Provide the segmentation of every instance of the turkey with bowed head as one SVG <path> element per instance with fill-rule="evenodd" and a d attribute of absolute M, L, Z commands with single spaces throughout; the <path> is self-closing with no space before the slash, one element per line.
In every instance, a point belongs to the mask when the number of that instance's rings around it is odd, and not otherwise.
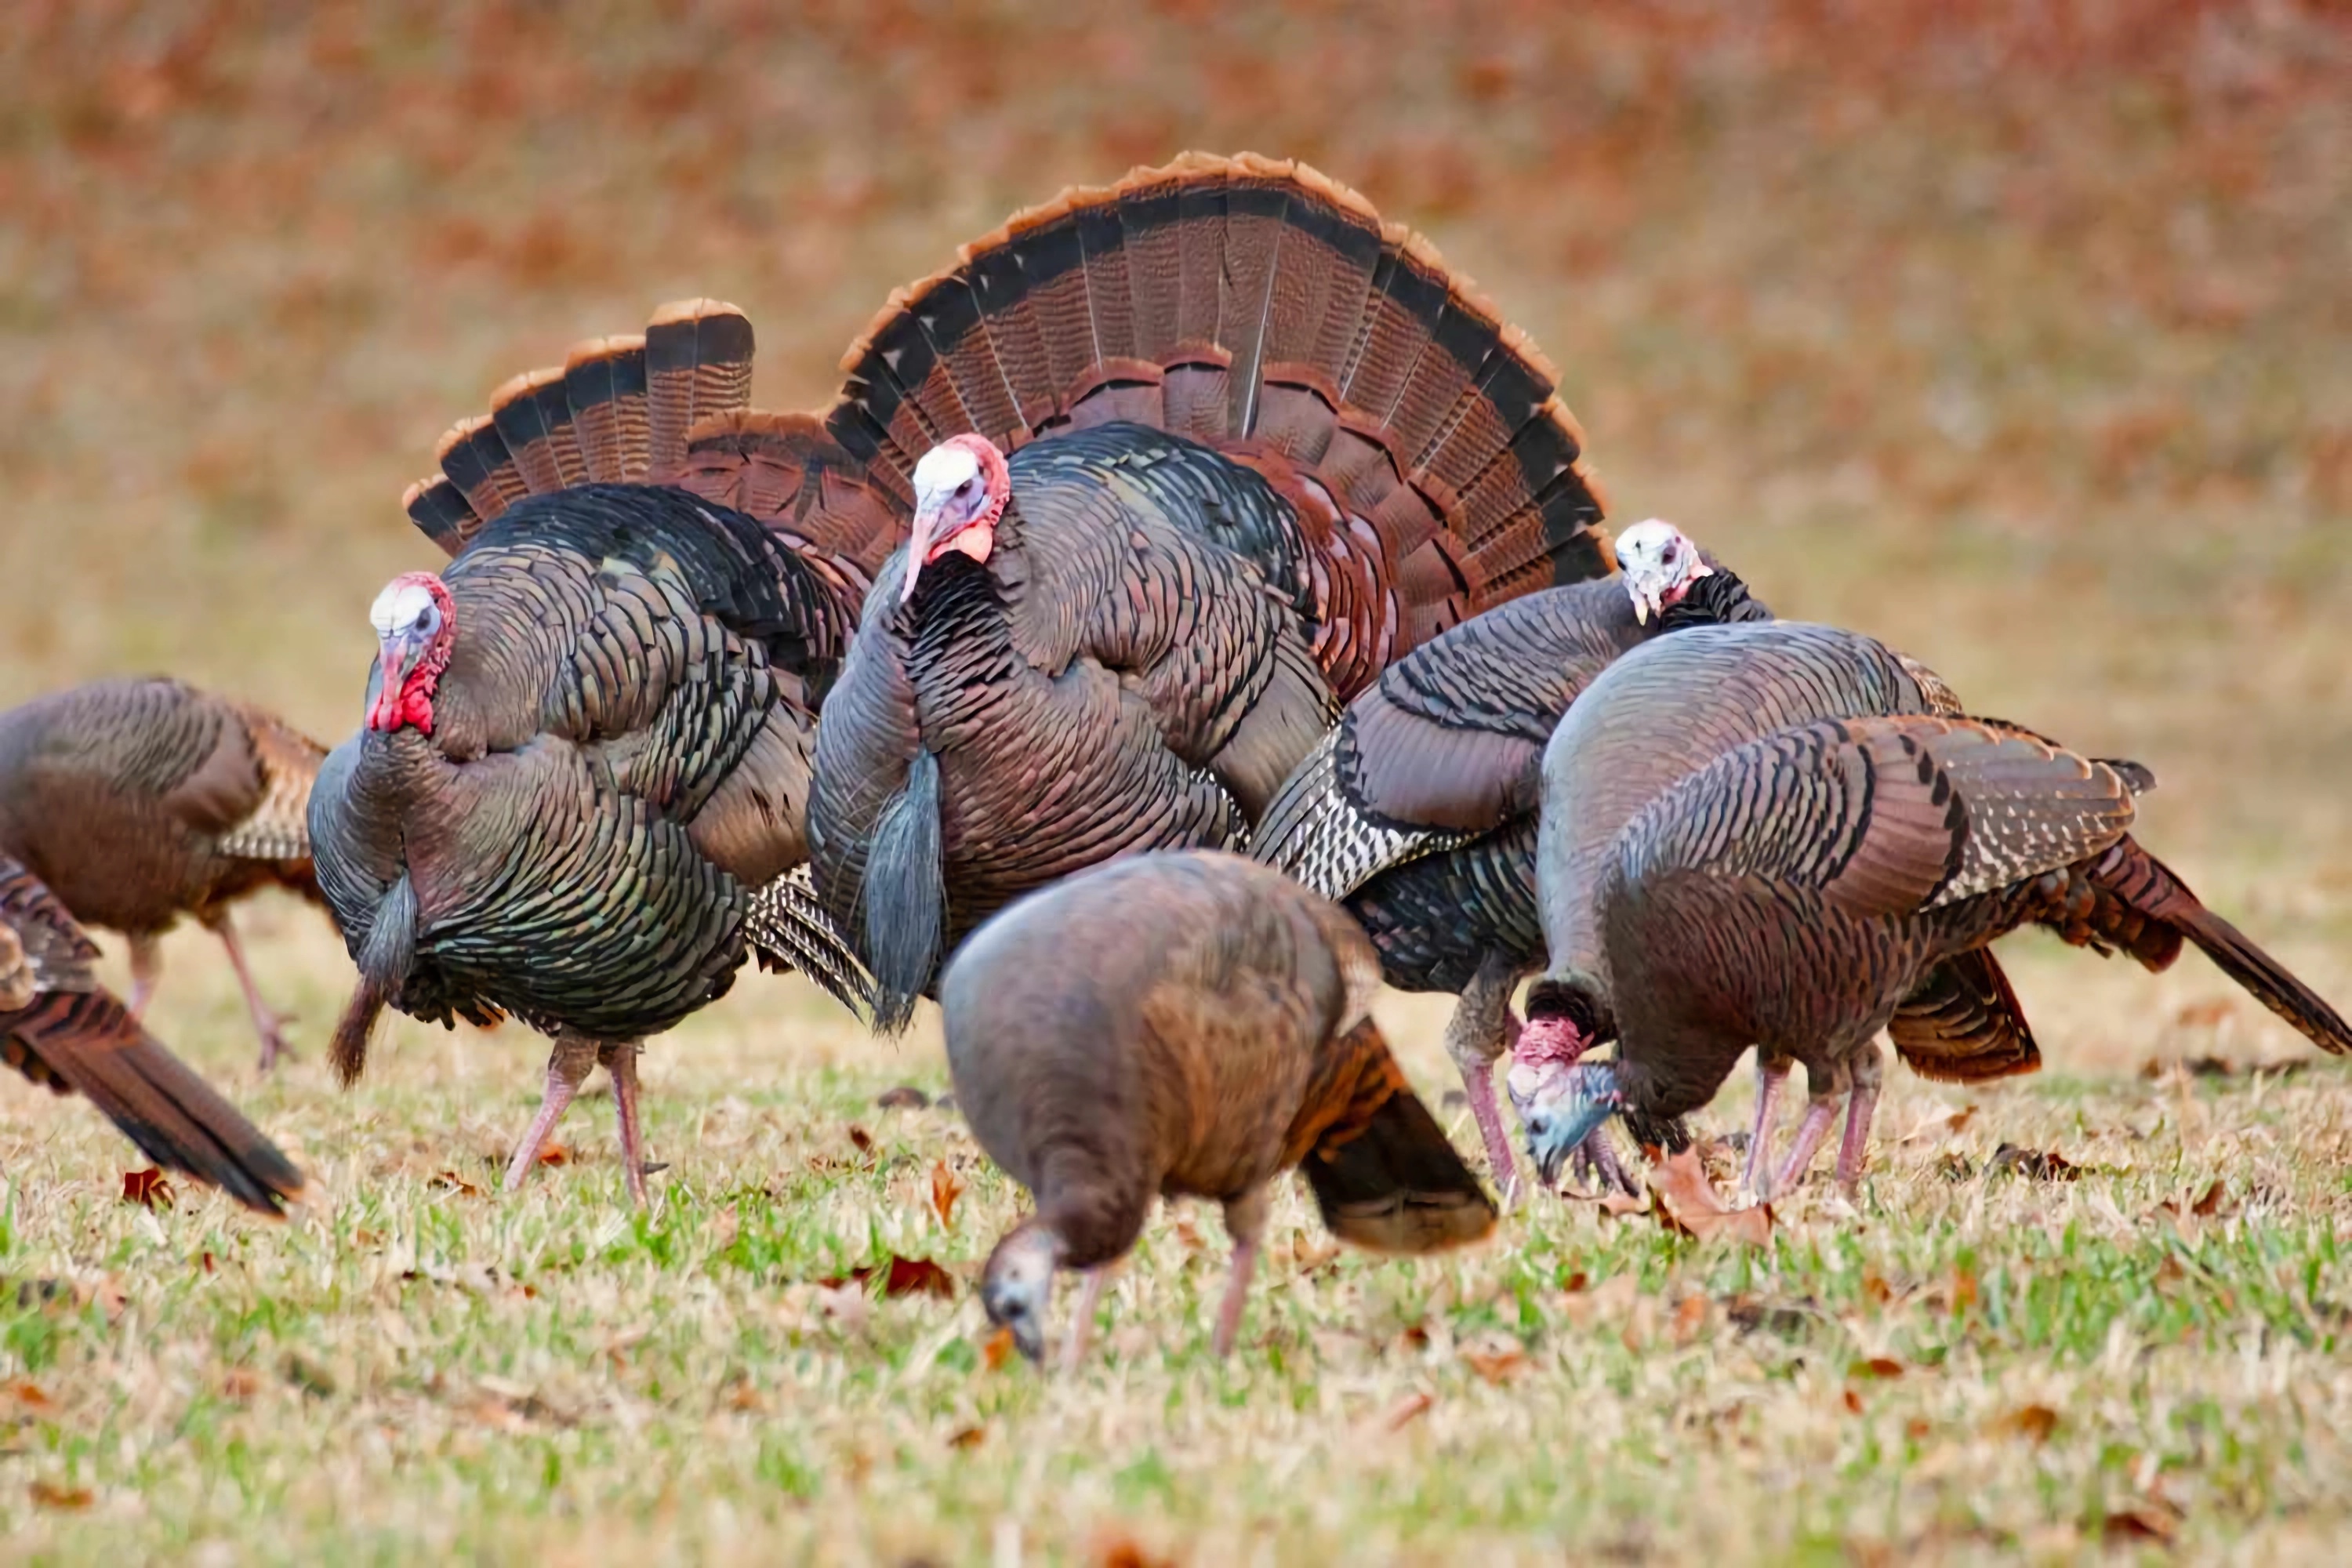
<path fill-rule="evenodd" d="M 913 506 L 909 546 L 884 570 L 823 715 L 808 830 L 819 890 L 838 922 L 862 938 L 885 1026 L 901 1025 L 964 934 L 1014 897 L 1123 853 L 1244 846 L 1269 801 L 1349 699 L 1391 661 L 1477 612 L 1539 587 L 1603 574 L 1611 564 L 1579 433 L 1537 351 L 1409 231 L 1383 224 L 1362 198 L 1300 164 L 1194 154 L 1097 191 L 1072 191 L 964 248 L 960 266 L 899 291 L 843 362 L 850 375 L 826 427 Z"/>
<path fill-rule="evenodd" d="M 2011 724 L 1953 716 L 1909 662 L 1860 635 L 1785 625 L 1698 629 L 1631 653 L 1587 689 L 1546 752 L 1538 879 L 1550 967 L 1531 994 L 1510 1082 L 1546 1177 L 1613 1110 L 1678 1116 L 1706 1104 L 1750 1044 L 1761 1071 L 1748 1184 L 1766 1196 L 1800 1180 L 1845 1100 L 1837 1178 L 1850 1187 L 1860 1177 L 1882 1065 L 1874 1036 L 1886 1027 L 1933 1066 L 1995 1072 L 2029 1068 L 2039 1057 L 1998 971 L 1971 968 L 1990 942 L 2027 923 L 2161 971 L 2192 942 L 2255 997 L 2326 1051 L 2352 1051 L 2352 1031 L 2331 1007 L 2219 916 L 2129 836 L 2137 796 L 2153 782 L 2138 765 L 2083 758 Z M 1805 1065 L 1811 1101 L 1776 1176 L 1766 1160 L 1773 1098 L 1794 1062 Z M 1579 1062 L 1587 1045 L 1614 1034 L 1616 1062 Z"/>
<path fill-rule="evenodd" d="M 1384 980 L 1399 989 L 1459 995 L 1446 1035 L 1496 1181 L 1507 1196 L 1517 1186 L 1516 1160 L 1496 1101 L 1494 1069 L 1520 1028 L 1509 1004 L 1519 981 L 1540 967 L 1545 953 L 1537 907 L 1536 842 L 1543 744 L 1579 693 L 1618 656 L 1657 635 L 1688 626 L 1772 618 L 1741 582 L 1671 524 L 1653 519 L 1626 529 L 1615 543 L 1621 575 L 1535 592 L 1451 628 L 1386 668 L 1289 780 L 1263 819 L 1250 853 L 1339 901 L 1363 924 L 1381 955 Z M 1578 1156 L 1620 1185 L 1630 1185 L 1605 1136 L 1596 1133 Z M 1639 1142 L 1681 1147 L 1682 1129 L 1670 1123 L 1635 1129 Z"/>
<path fill-rule="evenodd" d="M 1332 1234 L 1374 1251 L 1421 1255 L 1477 1240 L 1492 1231 L 1496 1211 L 1399 1070 L 1367 1008 L 1381 978 L 1372 947 L 1343 910 L 1277 873 L 1226 853 L 1192 852 L 1139 855 L 1079 875 L 1014 903 L 975 932 L 949 965 L 940 988 L 948 1051 L 958 1104 L 990 1157 L 1034 1194 L 1034 1211 L 992 1249 L 981 1285 L 986 1312 L 1032 1361 L 1041 1358 L 1053 1277 L 1062 1268 L 1084 1271 L 1087 1283 L 1063 1361 L 1080 1358 L 1108 1272 L 1133 1246 L 1156 1197 L 1192 1196 L 1222 1203 L 1234 1253 L 1213 1346 L 1227 1354 L 1238 1331 L 1267 1212 L 1267 1184 L 1287 1169 L 1300 1169 Z"/>
<path fill-rule="evenodd" d="M 184 914 L 218 936 L 232 963 L 261 1045 L 260 1068 L 266 1072 L 286 1053 L 281 1019 L 263 1002 L 233 921 L 231 906 L 267 888 L 279 888 L 318 903 L 304 813 L 324 748 L 258 709 L 160 678 L 100 681 L 45 696 L 0 714 L 0 853 L 21 862 L 82 923 L 121 931 L 128 937 L 133 984 L 130 1016 L 142 1017 L 161 975 L 161 936 Z"/>
<path fill-rule="evenodd" d="M 89 1098 L 155 1164 L 215 1185 L 247 1208 L 274 1216 L 303 1194 L 301 1173 L 245 1118 L 144 1030 L 122 1004 L 99 985 L 92 968 L 99 953 L 59 901 L 21 863 L 0 854 L 0 1058 L 37 1085 Z"/>
<path fill-rule="evenodd" d="M 847 1005 L 862 1001 L 865 981 L 807 888 L 803 831 L 816 707 L 837 668 L 865 589 L 904 530 L 814 418 L 747 412 L 752 330 L 734 307 L 702 300 L 661 309 L 643 336 L 597 340 L 575 349 L 566 367 L 519 376 L 495 395 L 492 416 L 461 423 L 440 444 L 441 475 L 410 489 L 409 516 L 452 557 L 441 572 L 406 574 L 383 589 L 371 614 L 380 643 L 363 730 L 328 758 L 310 805 L 319 876 L 362 976 L 335 1040 L 335 1064 L 347 1083 L 360 1073 L 373 1021 L 385 1003 L 427 1021 L 520 1019 L 554 1037 L 543 1103 L 506 1173 L 519 1185 L 588 1071 L 602 1061 L 614 1079 L 625 1179 L 634 1199 L 645 1197 L 635 1066 L 639 1044 L 723 994 L 747 955 L 803 970 Z"/>

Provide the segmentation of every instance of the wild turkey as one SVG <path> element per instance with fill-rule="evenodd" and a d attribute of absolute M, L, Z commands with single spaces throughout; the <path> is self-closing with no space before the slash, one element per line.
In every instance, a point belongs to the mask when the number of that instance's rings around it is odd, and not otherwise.
<path fill-rule="evenodd" d="M 1554 393 L 1552 370 L 1420 238 L 1381 222 L 1363 199 L 1300 164 L 1193 154 L 1099 191 L 1071 191 L 963 249 L 960 266 L 898 292 L 843 362 L 850 375 L 826 426 L 915 511 L 909 550 L 884 569 L 821 724 L 809 832 L 818 886 L 835 919 L 862 936 L 885 1026 L 902 1024 L 945 953 L 996 908 L 1057 878 L 1121 854 L 1162 848 L 1242 847 L 1276 789 L 1322 737 L 1337 709 L 1390 662 L 1472 614 L 1540 586 L 1603 574 L 1612 564 L 1578 429 Z"/>
<path fill-rule="evenodd" d="M 220 938 L 234 968 L 261 1045 L 260 1068 L 268 1072 L 286 1051 L 281 1019 L 262 1001 L 233 922 L 230 906 L 268 887 L 281 888 L 318 902 L 304 812 L 325 749 L 261 710 L 159 678 L 101 681 L 51 694 L 0 714 L 0 852 L 25 864 L 82 923 L 121 931 L 128 937 L 133 983 L 130 1016 L 142 1017 L 161 975 L 160 937 L 183 915 L 190 915 Z"/>
<path fill-rule="evenodd" d="M 310 811 L 320 879 L 362 977 L 335 1043 L 336 1066 L 347 1083 L 362 1068 L 369 1028 L 383 1003 L 428 1021 L 521 1019 L 555 1037 L 544 1100 L 506 1173 L 518 1185 L 582 1080 L 600 1060 L 613 1072 L 629 1193 L 645 1195 L 635 1076 L 637 1046 L 725 993 L 749 949 L 767 963 L 795 966 L 854 1006 L 864 983 L 807 889 L 803 830 L 815 709 L 845 646 L 859 599 L 903 530 L 814 418 L 747 413 L 752 330 L 735 308 L 700 300 L 657 311 L 644 337 L 601 339 L 574 350 L 566 367 L 517 377 L 495 396 L 491 416 L 461 423 L 440 444 L 442 475 L 410 489 L 409 516 L 453 557 L 440 574 L 408 573 L 386 588 L 371 613 L 381 644 L 363 731 L 328 758 Z"/>
<path fill-rule="evenodd" d="M 1858 1178 L 1881 1070 L 1875 1034 L 1914 1014 L 1914 1040 L 1956 1055 L 1958 1069 L 2011 1070 L 2038 1058 L 1998 971 L 1973 967 L 1987 942 L 2031 922 L 2105 953 L 2122 949 L 2153 971 L 2173 963 L 2185 939 L 2323 1049 L 2352 1050 L 2352 1032 L 2331 1008 L 2195 897 L 2128 836 L 2136 795 L 2153 781 L 2137 763 L 2087 761 L 2011 724 L 1934 713 L 1907 663 L 1865 637 L 1787 625 L 1696 630 L 1622 658 L 1572 709 L 1548 751 L 1539 872 L 1551 968 L 1533 993 L 1511 1079 L 1538 1164 L 1549 1172 L 1614 1108 L 1675 1116 L 1703 1105 L 1751 1043 L 1764 1069 L 1749 1184 L 1765 1194 L 1802 1176 L 1843 1098 L 1849 1103 L 1838 1178 Z M 1778 1178 L 1765 1180 L 1770 1098 L 1793 1060 L 1805 1063 L 1812 1101 Z M 1616 1035 L 1617 1064 L 1575 1063 L 1584 1041 Z"/>
<path fill-rule="evenodd" d="M 1234 1254 L 1213 1346 L 1227 1354 L 1239 1326 L 1267 1211 L 1266 1185 L 1286 1169 L 1300 1168 L 1333 1235 L 1378 1252 L 1426 1253 L 1479 1239 L 1493 1228 L 1496 1210 L 1400 1072 L 1367 1008 L 1379 983 L 1378 958 L 1342 910 L 1276 873 L 1225 853 L 1192 852 L 1142 855 L 1084 873 L 1017 902 L 976 931 L 947 968 L 940 994 L 957 1102 L 989 1156 L 1033 1193 L 1035 1211 L 996 1244 L 981 1285 L 986 1312 L 1032 1361 L 1040 1359 L 1054 1272 L 1066 1267 L 1087 1276 L 1076 1329 L 1065 1343 L 1066 1365 L 1080 1358 L 1108 1268 L 1132 1247 L 1156 1195 L 1220 1201 Z"/>
<path fill-rule="evenodd" d="M 79 1092 L 104 1112 L 155 1164 L 219 1186 L 243 1205 L 273 1216 L 303 1194 L 303 1177 L 289 1161 L 230 1105 L 142 1028 L 123 1005 L 100 986 L 92 973 L 98 952 L 58 899 L 20 863 L 0 855 L 0 1058 L 27 1079 L 59 1094 Z"/>
<path fill-rule="evenodd" d="M 1517 1187 L 1516 1160 L 1496 1104 L 1493 1071 L 1520 1027 L 1509 1004 L 1520 980 L 1540 967 L 1544 953 L 1536 895 L 1536 844 L 1542 746 L 1580 691 L 1617 656 L 1658 634 L 1685 626 L 1771 618 L 1768 609 L 1673 525 L 1654 519 L 1625 530 L 1615 544 L 1622 574 L 1534 593 L 1456 626 L 1387 668 L 1286 784 L 1262 823 L 1251 854 L 1342 903 L 1371 936 L 1388 984 L 1407 991 L 1455 993 L 1460 998 L 1445 1034 L 1496 1180 L 1508 1196 Z M 1605 1137 L 1596 1136 L 1581 1155 L 1609 1180 L 1626 1182 Z M 1681 1129 L 1637 1128 L 1639 1141 L 1681 1146 Z"/>

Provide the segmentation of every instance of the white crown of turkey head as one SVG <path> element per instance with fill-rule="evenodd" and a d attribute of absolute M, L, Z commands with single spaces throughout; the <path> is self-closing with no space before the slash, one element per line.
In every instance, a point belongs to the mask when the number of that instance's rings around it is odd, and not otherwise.
<path fill-rule="evenodd" d="M 950 551 L 965 554 L 976 562 L 986 563 L 994 544 L 994 530 L 1010 493 L 1009 468 L 1002 451 L 983 437 L 967 434 L 950 437 L 919 458 L 913 476 L 916 503 L 900 597 L 902 605 L 912 597 L 921 569 Z"/>
<path fill-rule="evenodd" d="M 1672 523 L 1654 517 L 1627 528 L 1617 538 L 1615 550 L 1637 622 L 1645 625 L 1650 615 L 1658 614 L 1680 601 L 1696 580 L 1714 574 L 1694 542 Z"/>
<path fill-rule="evenodd" d="M 431 590 L 412 574 L 390 582 L 377 596 L 369 613 L 372 625 L 380 638 L 408 631 L 430 632 L 430 620 L 438 615 Z"/>

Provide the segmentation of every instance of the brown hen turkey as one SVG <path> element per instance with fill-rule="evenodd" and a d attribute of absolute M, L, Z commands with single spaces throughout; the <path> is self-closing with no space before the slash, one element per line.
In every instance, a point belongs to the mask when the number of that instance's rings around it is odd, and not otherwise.
<path fill-rule="evenodd" d="M 1108 1269 L 1132 1247 L 1156 1198 L 1190 1196 L 1221 1202 L 1234 1247 L 1232 1272 L 1212 1339 L 1216 1354 L 1229 1352 L 1239 1327 L 1266 1215 L 1268 1184 L 1287 1169 L 1301 1171 L 1332 1234 L 1371 1250 L 1418 1255 L 1476 1240 L 1491 1231 L 1496 1211 L 1401 1073 L 1367 1007 L 1379 984 L 1379 961 L 1360 929 L 1337 907 L 1277 873 L 1225 853 L 1145 854 L 1084 873 L 1017 902 L 977 931 L 947 968 L 940 993 L 957 1103 L 990 1157 L 1033 1193 L 1035 1210 L 992 1249 L 981 1285 L 986 1312 L 1033 1361 L 1041 1358 L 1054 1274 L 1064 1268 L 1084 1271 L 1087 1283 L 1064 1363 L 1081 1357 Z"/>
<path fill-rule="evenodd" d="M 192 916 L 220 939 L 236 973 L 261 1046 L 260 1068 L 267 1072 L 286 1052 L 282 1020 L 261 997 L 230 912 L 233 904 L 273 886 L 320 902 L 311 866 L 305 809 L 325 749 L 261 710 L 161 678 L 100 681 L 46 696 L 0 714 L 0 852 L 24 864 L 83 923 L 122 931 L 130 942 L 132 1018 L 142 1016 L 161 975 L 160 938 L 181 916 Z"/>
<path fill-rule="evenodd" d="M 89 1098 L 155 1164 L 218 1186 L 245 1206 L 273 1216 L 303 1194 L 303 1178 L 291 1163 L 244 1117 L 144 1030 L 121 1002 L 98 984 L 92 969 L 99 952 L 56 897 L 21 864 L 0 855 L 0 1058 L 37 1085 Z"/>
<path fill-rule="evenodd" d="M 1750 1044 L 1763 1071 L 1749 1182 L 1765 1195 L 1801 1178 L 1844 1100 L 1848 1115 L 1836 1174 L 1849 1187 L 1860 1177 L 1882 1068 L 1875 1036 L 1926 991 L 1950 1006 L 1937 1017 L 1964 1060 L 2032 1047 L 2003 985 L 1992 995 L 1960 964 L 2019 925 L 2041 924 L 2071 942 L 2165 969 L 2192 942 L 2256 998 L 2326 1051 L 2352 1051 L 2352 1030 L 2334 1009 L 2221 917 L 2129 837 L 2136 795 L 2153 782 L 2138 765 L 2082 758 L 2011 724 L 1930 713 L 1916 667 L 1860 635 L 1784 624 L 1695 630 L 1629 655 L 1587 689 L 1547 749 L 1540 875 L 1551 968 L 1532 994 L 1511 1080 L 1538 1164 L 1549 1173 L 1612 1110 L 1681 1115 L 1706 1102 Z M 1772 1093 L 1793 1061 L 1804 1063 L 1812 1100 L 1777 1176 L 1763 1159 Z M 1616 1063 L 1577 1062 L 1585 1044 L 1615 1034 Z"/>
<path fill-rule="evenodd" d="M 507 1185 L 520 1184 L 584 1077 L 601 1061 L 614 1077 L 625 1182 L 635 1200 L 646 1194 L 635 1067 L 639 1045 L 724 994 L 747 955 L 800 969 L 853 1007 L 865 983 L 806 885 L 803 828 L 816 706 L 836 670 L 866 586 L 904 530 L 867 489 L 862 468 L 810 418 L 746 411 L 753 344 L 750 322 L 733 307 L 701 300 L 659 310 L 644 335 L 583 343 L 564 368 L 520 376 L 495 395 L 492 416 L 462 423 L 442 440 L 442 476 L 411 488 L 408 513 L 453 558 L 439 574 L 410 573 L 385 588 L 372 615 L 381 645 L 362 731 L 329 757 L 311 805 L 320 878 L 362 976 L 336 1040 L 336 1063 L 347 1082 L 362 1069 L 371 1022 L 384 1003 L 428 1021 L 521 1019 L 554 1037 L 542 1106 L 509 1163 Z"/>
<path fill-rule="evenodd" d="M 834 916 L 862 940 L 885 1025 L 901 1024 L 961 937 L 1013 898 L 1112 857 L 1157 848 L 1244 847 L 1267 803 L 1349 699 L 1392 660 L 1471 615 L 1533 589 L 1608 572 L 1600 502 L 1550 367 L 1415 235 L 1382 223 L 1362 198 L 1300 164 L 1194 154 L 1100 190 L 1072 191 L 964 248 L 960 266 L 899 291 L 844 362 L 850 376 L 826 426 L 914 515 L 908 549 L 884 569 L 823 717 L 809 831 L 818 885 Z"/>

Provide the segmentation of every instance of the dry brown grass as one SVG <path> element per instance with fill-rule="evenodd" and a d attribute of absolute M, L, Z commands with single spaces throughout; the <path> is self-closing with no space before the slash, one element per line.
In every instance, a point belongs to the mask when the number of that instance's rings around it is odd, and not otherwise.
<path fill-rule="evenodd" d="M 1435 236 L 1558 359 L 1623 518 L 1672 515 L 1719 548 L 1780 610 L 1864 626 L 1935 662 L 1979 708 L 2158 769 L 2146 839 L 2324 990 L 2352 996 L 2352 676 L 2337 607 L 2352 599 L 2352 41 L 2338 16 L 2290 5 L 2015 6 L 1451 5 L 762 5 L 667 7 L 25 4 L 0 37 L 0 703 L 99 673 L 158 668 L 277 704 L 325 737 L 351 728 L 370 647 L 361 614 L 385 576 L 427 559 L 394 507 L 441 427 L 510 373 L 682 294 L 731 297 L 760 323 L 761 402 L 808 405 L 880 296 L 1023 203 L 1192 144 L 1306 156 Z M 1673 1557 L 2093 1552 L 2122 1507 L 2210 1555 L 2316 1556 L 2345 1521 L 2341 1077 L 2154 1086 L 2132 1075 L 2151 1056 L 2294 1057 L 2296 1046 L 2193 958 L 2159 981 L 2028 943 L 2015 965 L 2053 1071 L 1992 1095 L 1949 1144 L 1979 1163 L 2004 1139 L 2123 1171 L 2063 1185 L 1937 1179 L 1943 1142 L 1890 1144 L 1860 1221 L 1808 1214 L 1760 1260 L 1547 1205 L 1462 1262 L 1279 1268 L 1234 1371 L 1207 1368 L 1189 1307 L 1216 1276 L 1165 1223 L 1118 1292 L 1109 1354 L 1072 1389 L 969 1371 L 974 1310 L 961 1302 L 826 1303 L 806 1281 L 897 1245 L 968 1263 L 1014 1203 L 986 1175 L 942 1235 L 919 1197 L 932 1160 L 974 1158 L 950 1117 L 871 1111 L 879 1087 L 941 1076 L 932 1047 L 868 1044 L 793 986 L 756 980 L 653 1052 L 654 1144 L 676 1162 L 663 1210 L 639 1226 L 613 1205 L 608 1128 L 580 1118 L 585 1159 L 510 1205 L 433 1185 L 441 1169 L 478 1174 L 528 1108 L 538 1044 L 412 1029 L 358 1094 L 332 1095 L 315 1056 L 248 1098 L 319 1173 L 333 1211 L 304 1229 L 256 1230 L 204 1198 L 154 1222 L 111 1201 L 121 1146 L 81 1107 L 0 1093 L 7 1276 L 120 1281 L 121 1313 L 2 1308 L 0 1404 L 0 1522 L 17 1550 L 312 1557 L 341 1530 L 358 1553 L 614 1556 L 987 1558 L 1005 1516 L 1061 1555 L 1299 1556 L 1544 1555 L 1564 1543 Z M 234 1079 L 249 1052 L 225 973 L 182 937 L 160 1020 L 189 1054 Z M 324 927 L 283 908 L 255 943 L 315 1047 L 348 974 Z M 2180 1235 L 2156 1205 L 2225 1173 L 2238 1212 Z M 855 1115 L 883 1138 L 880 1169 L 811 1173 Z M 1434 1093 L 1436 1008 L 1400 999 L 1396 1022 Z M 1894 1138 L 1955 1097 L 1903 1084 L 1884 1115 Z M 1490 1384 L 1461 1346 L 1501 1333 L 1526 1360 Z M 2046 1444 L 2003 1436 L 2002 1414 L 2039 1403 L 2061 1415 Z M 1744 1333 L 1727 1314 L 1742 1297 L 1800 1312 Z M 1414 1390 L 1434 1402 L 1394 1434 L 1378 1417 Z M 1906 1373 L 1850 1384 L 1851 1363 L 1885 1353 Z"/>

